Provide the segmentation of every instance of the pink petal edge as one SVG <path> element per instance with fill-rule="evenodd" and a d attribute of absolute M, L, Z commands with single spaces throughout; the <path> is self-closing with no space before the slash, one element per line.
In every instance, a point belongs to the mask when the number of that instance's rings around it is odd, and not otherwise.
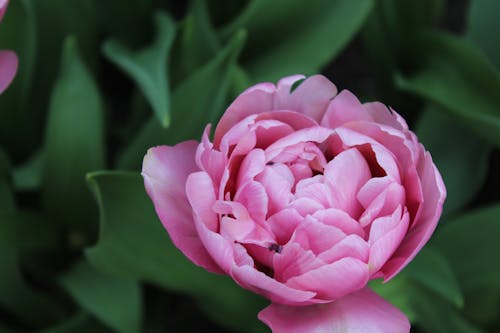
<path fill-rule="evenodd" d="M 196 264 L 203 267 L 212 272 L 222 273 L 220 269 L 210 256 L 199 238 L 193 219 L 192 210 L 185 193 L 185 187 L 188 175 L 198 169 L 195 163 L 195 152 L 199 143 L 195 141 L 186 141 L 172 147 L 168 146 L 161 146 L 150 148 L 144 159 L 142 173 L 144 180 L 145 188 L 153 203 L 157 214 L 164 227 L 168 232 L 173 243 L 191 260 Z"/>
<path fill-rule="evenodd" d="M 16 55 L 13 51 L 7 51 L 9 50 L 3 51 L 3 49 L 0 53 L 0 94 L 7 88 L 14 78 L 17 71 L 18 65 L 18 59 Z M 3 15 L 3 13 L 0 14 Z"/>
<path fill-rule="evenodd" d="M 361 290 L 348 295 L 332 303 L 303 306 L 291 306 L 273 303 L 267 307 L 258 314 L 259 319 L 271 328 L 273 333 L 372 333 L 408 333 L 410 329 L 410 324 L 406 316 L 398 309 L 386 301 L 367 287 Z"/>

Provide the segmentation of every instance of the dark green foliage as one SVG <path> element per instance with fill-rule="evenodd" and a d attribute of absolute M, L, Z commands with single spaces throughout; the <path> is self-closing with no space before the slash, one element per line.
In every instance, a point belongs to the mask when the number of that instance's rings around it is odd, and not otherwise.
<path fill-rule="evenodd" d="M 142 159 L 148 147 L 199 138 L 207 123 L 215 124 L 230 102 L 240 92 L 254 82 L 273 81 L 288 74 L 317 74 L 339 56 L 346 56 L 349 45 L 361 45 L 363 65 L 370 64 L 370 81 L 376 89 L 355 91 L 358 96 L 374 95 L 403 114 L 433 157 L 447 186 L 448 196 L 443 217 L 432 241 L 404 271 L 387 284 L 371 283 L 372 288 L 403 310 L 420 332 L 498 332 L 500 325 L 500 273 L 498 261 L 500 229 L 500 152 L 500 81 L 499 2 L 494 0 L 472 0 L 464 15 L 464 37 L 443 29 L 444 18 L 455 2 L 439 0 L 406 1 L 394 0 L 251 0 L 247 1 L 219 0 L 166 1 L 152 0 L 12 0 L 0 29 L 0 48 L 16 50 L 21 64 L 13 84 L 0 97 L 0 332 L 70 332 L 239 332 L 260 333 L 269 331 L 256 317 L 267 301 L 237 286 L 230 278 L 209 273 L 191 263 L 173 246 L 158 220 L 139 176 Z"/>

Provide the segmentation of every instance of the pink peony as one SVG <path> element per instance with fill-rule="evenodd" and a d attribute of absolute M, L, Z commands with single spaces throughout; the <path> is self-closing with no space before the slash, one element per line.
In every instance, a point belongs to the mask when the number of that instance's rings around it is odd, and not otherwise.
<path fill-rule="evenodd" d="M 389 280 L 408 264 L 429 239 L 439 219 L 446 193 L 441 177 L 427 152 L 397 113 L 378 102 L 361 104 L 347 89 L 337 94 L 336 86 L 323 76 L 317 75 L 304 79 L 298 75 L 281 79 L 278 84 L 262 83 L 247 89 L 231 104 L 216 127 L 213 142 L 209 138 L 210 126 L 206 129 L 201 142 L 187 141 L 173 147 L 165 146 L 151 148 L 143 160 L 143 175 L 146 189 L 154 204 L 157 213 L 175 245 L 192 261 L 210 271 L 229 275 L 241 286 L 266 297 L 273 303 L 258 314 L 274 332 L 298 333 L 323 332 L 409 332 L 409 321 L 402 313 L 366 287 L 369 280 L 379 278 Z"/>
<path fill-rule="evenodd" d="M 16 73 L 18 64 L 18 60 L 16 54 L 11 51 L 0 50 L 0 94 L 6 89 L 13 79 Z M 2 21 L 4 15 L 8 4 L 8 0 L 0 0 L 0 21 Z"/>

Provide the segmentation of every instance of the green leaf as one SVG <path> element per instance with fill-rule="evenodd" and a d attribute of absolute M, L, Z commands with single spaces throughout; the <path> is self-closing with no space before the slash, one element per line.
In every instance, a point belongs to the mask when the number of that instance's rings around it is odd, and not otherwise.
<path fill-rule="evenodd" d="M 148 47 L 136 52 L 132 51 L 116 40 L 109 40 L 104 44 L 103 51 L 107 58 L 118 66 L 132 78 L 133 78 L 149 102 L 153 110 L 163 127 L 168 127 L 170 124 L 170 92 L 168 66 L 169 56 L 170 49 L 175 36 L 176 27 L 174 22 L 167 14 L 159 12 L 155 16 L 157 34 L 153 43 Z"/>
<path fill-rule="evenodd" d="M 500 244 L 498 241 L 498 235 L 500 235 L 500 223 L 498 223 L 498 216 L 500 216 L 500 205 L 497 204 L 486 208 L 482 208 L 448 221 L 439 231 L 434 237 L 433 244 L 440 249 L 450 262 L 459 279 L 462 289 L 466 292 L 477 289 L 486 288 L 492 292 L 500 293 L 500 266 L 496 264 L 498 261 L 498 253 L 500 253 Z"/>
<path fill-rule="evenodd" d="M 29 150 L 36 139 L 30 130 L 36 126 L 36 122 L 32 121 L 32 114 L 28 112 L 26 106 L 29 100 L 29 95 L 33 78 L 33 73 L 37 51 L 36 28 L 36 19 L 32 1 L 28 0 L 10 1 L 8 9 L 1 24 L 0 35 L 0 42 L 1 48 L 14 50 L 18 56 L 20 64 L 15 78 L 7 90 L 2 93 L 0 100 L 0 143 L 13 159 L 17 160 L 24 157 L 25 153 Z"/>
<path fill-rule="evenodd" d="M 482 333 L 482 331 L 464 318 L 458 310 L 445 300 L 433 293 L 429 290 L 416 285 L 414 285 L 410 291 L 410 303 L 416 314 L 416 322 L 418 327 L 422 327 L 425 332 L 442 333 L 447 333 L 451 332 L 456 333 Z"/>
<path fill-rule="evenodd" d="M 81 307 L 98 318 L 104 323 L 118 332 L 131 333 L 140 332 L 141 320 L 141 292 L 137 281 L 108 275 L 96 270 L 86 262 L 84 261 L 78 263 L 67 273 L 61 279 L 62 285 Z"/>
<path fill-rule="evenodd" d="M 496 32 L 500 30 L 500 23 L 498 20 L 498 14 L 500 11 L 500 2 L 493 0 L 471 0 L 469 7 L 467 23 L 467 36 L 483 50 L 492 62 L 496 65 L 497 69 L 500 69 L 500 46 Z"/>
<path fill-rule="evenodd" d="M 48 222 L 41 214 L 37 214 L 27 211 L 18 211 L 11 207 L 6 208 L 2 204 L 0 214 L 2 232 L 0 235 L 0 242 L 16 250 L 16 252 L 33 252 L 42 250 L 53 249 L 59 240 L 53 230 L 47 228 Z"/>
<path fill-rule="evenodd" d="M 423 29 L 435 26 L 444 8 L 444 0 L 427 0 L 403 2 L 398 0 L 377 1 L 363 27 L 361 34 L 363 44 L 370 63 L 370 68 L 375 74 L 378 98 L 383 98 L 384 102 L 400 106 L 399 112 L 404 113 L 405 118 L 409 119 L 415 103 L 406 96 L 402 96 L 395 91 L 393 77 L 395 71 L 412 69 L 419 64 L 421 51 L 416 46 L 415 41 L 419 32 Z"/>
<path fill-rule="evenodd" d="M 420 283 L 457 307 L 462 307 L 464 303 L 463 297 L 456 277 L 451 267 L 446 258 L 437 250 L 427 245 L 415 258 L 407 268 L 405 268 L 405 272 L 409 278 L 411 278 Z"/>
<path fill-rule="evenodd" d="M 497 264 L 500 251 L 500 245 L 497 238 L 500 233 L 500 225 L 497 220 L 500 213 L 500 204 L 476 210 L 448 221 L 434 237 L 433 244 L 441 250 L 451 264 L 453 269 L 456 273 L 465 296 L 465 305 L 464 312 L 475 321 L 491 325 L 498 321 L 498 314 L 500 310 L 500 268 Z"/>
<path fill-rule="evenodd" d="M 41 186 L 43 174 L 43 169 L 45 158 L 45 154 L 43 148 L 34 153 L 26 163 L 14 169 L 13 176 L 12 174 L 14 186 L 16 190 L 25 191 L 30 191 L 36 190 Z"/>
<path fill-rule="evenodd" d="M 189 294 L 199 300 L 201 307 L 206 313 L 226 326 L 242 332 L 256 324 L 256 313 L 265 305 L 262 299 L 242 289 L 227 277 L 209 273 L 190 262 L 180 253 L 170 241 L 157 218 L 152 205 L 144 190 L 142 178 L 138 174 L 118 172 L 102 172 L 90 174 L 88 180 L 98 200 L 101 214 L 101 228 L 99 241 L 96 246 L 86 251 L 86 255 L 91 264 L 105 272 L 123 277 L 142 280 L 154 283 L 167 289 Z"/>
<path fill-rule="evenodd" d="M 127 0 L 125 6 L 123 0 L 88 0 L 96 11 L 98 26 L 102 28 L 106 34 L 117 38 L 121 41 L 125 41 L 135 46 L 140 44 L 149 40 L 153 29 L 151 22 L 151 13 L 153 10 L 153 0 Z"/>
<path fill-rule="evenodd" d="M 427 150 L 431 152 L 434 162 L 437 166 L 444 180 L 448 193 L 443 212 L 444 215 L 450 215 L 457 212 L 473 199 L 478 194 L 486 179 L 492 147 L 487 143 L 480 139 L 472 132 L 459 123 L 442 108 L 433 105 L 426 108 L 416 127 L 416 134 Z"/>
<path fill-rule="evenodd" d="M 373 1 L 369 0 L 356 1 L 342 0 L 325 0 L 309 2 L 298 0 L 280 0 L 276 1 L 254 0 L 249 2 L 243 13 L 221 31 L 221 36 L 226 38 L 239 29 L 246 28 L 249 33 L 248 47 L 245 52 L 244 67 L 248 69 L 253 80 L 257 82 L 266 81 L 275 81 L 284 76 L 297 73 L 310 74 L 319 72 L 322 67 L 332 60 L 353 37 L 372 8 Z"/>
<path fill-rule="evenodd" d="M 0 262 L 0 308 L 18 320 L 28 325 L 39 326 L 50 324 L 61 317 L 63 313 L 61 308 L 51 299 L 46 295 L 37 291 L 29 285 L 23 275 L 19 261 L 19 253 L 18 249 L 19 245 L 14 240 L 19 237 L 12 228 L 12 215 L 6 215 L 2 214 L 0 217 Z"/>
<path fill-rule="evenodd" d="M 90 314 L 83 312 L 79 312 L 73 316 L 68 318 L 53 326 L 43 330 L 39 333 L 86 333 L 90 332 L 95 333 L 109 333 L 110 331 L 96 321 Z"/>
<path fill-rule="evenodd" d="M 205 64 L 216 55 L 221 46 L 215 31 L 211 23 L 206 2 L 205 0 L 195 0 L 191 2 L 187 15 L 181 24 L 178 43 L 177 47 L 173 48 L 173 60 L 172 72 L 175 82 L 180 81 L 192 73 L 198 68 Z"/>
<path fill-rule="evenodd" d="M 401 89 L 408 91 L 443 106 L 477 134 L 497 145 L 500 145 L 500 82 L 500 75 L 484 55 L 466 40 L 443 33 L 429 32 L 423 35 L 423 41 L 421 45 L 425 50 L 421 57 L 421 67 L 415 72 L 405 76 L 399 75 L 396 82 Z"/>
<path fill-rule="evenodd" d="M 92 220 L 95 210 L 94 205 L 86 187 L 85 174 L 91 170 L 103 169 L 104 163 L 103 105 L 97 86 L 87 69 L 80 59 L 75 39 L 69 37 L 64 44 L 63 59 L 58 80 L 52 94 L 45 139 L 45 161 L 43 179 L 43 193 L 44 205 L 48 212 L 60 222 L 69 225 L 85 230 L 93 229 Z"/>
<path fill-rule="evenodd" d="M 0 214 L 8 213 L 13 211 L 16 205 L 14 195 L 10 187 L 10 182 L 11 164 L 8 157 L 0 146 Z"/>
<path fill-rule="evenodd" d="M 203 128 L 208 123 L 216 121 L 224 110 L 224 106 L 229 89 L 237 58 L 245 41 L 246 34 L 241 30 L 232 39 L 224 49 L 220 51 L 216 57 L 185 80 L 173 91 L 172 100 L 172 125 L 169 129 L 165 130 L 152 118 L 145 123 L 137 135 L 121 154 L 118 161 L 118 167 L 124 169 L 139 169 L 144 155 L 149 147 L 162 144 L 175 144 L 184 140 L 201 137 Z"/>

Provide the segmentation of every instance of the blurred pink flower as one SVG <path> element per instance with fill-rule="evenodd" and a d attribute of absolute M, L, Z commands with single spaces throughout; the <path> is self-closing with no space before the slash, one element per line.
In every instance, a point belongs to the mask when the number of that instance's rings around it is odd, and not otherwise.
<path fill-rule="evenodd" d="M 258 315 L 275 332 L 380 332 L 391 333 L 408 332 L 410 325 L 404 314 L 367 288 L 368 281 L 377 278 L 390 279 L 408 264 L 429 239 L 440 217 L 446 192 L 443 182 L 429 154 L 397 113 L 378 102 L 361 104 L 347 89 L 337 94 L 336 86 L 320 74 L 307 78 L 298 75 L 281 79 L 278 84 L 262 83 L 247 89 L 229 106 L 216 128 L 212 143 L 209 138 L 210 126 L 206 129 L 201 142 L 187 141 L 172 147 L 166 146 L 151 148 L 143 160 L 143 175 L 146 189 L 154 204 L 157 213 L 175 245 L 192 261 L 210 271 L 229 275 L 241 286 L 267 297 L 272 303 Z"/>
<path fill-rule="evenodd" d="M 11 51 L 0 50 L 0 94 L 6 89 L 13 79 L 16 73 L 18 65 L 18 59 L 15 53 Z M 4 15 L 8 4 L 8 0 L 0 0 L 0 21 L 2 21 Z"/>

